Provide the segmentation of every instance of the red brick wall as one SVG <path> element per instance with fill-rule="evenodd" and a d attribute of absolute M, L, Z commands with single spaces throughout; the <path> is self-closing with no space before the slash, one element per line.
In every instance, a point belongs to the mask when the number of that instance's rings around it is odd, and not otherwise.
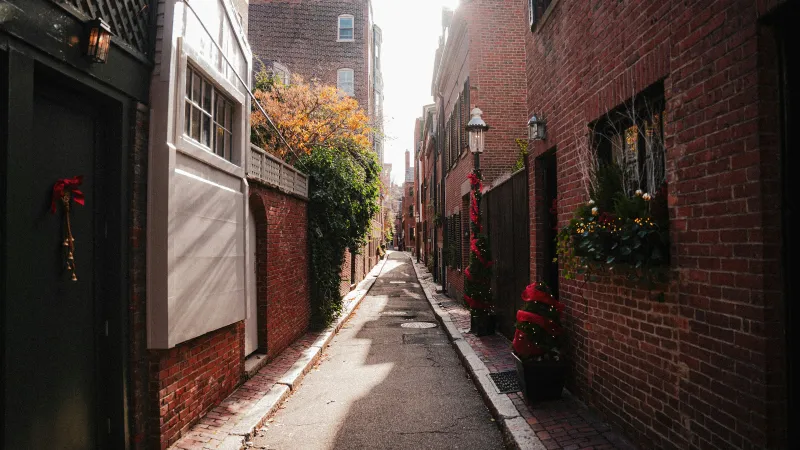
<path fill-rule="evenodd" d="M 307 205 L 305 201 L 274 189 L 261 186 L 251 181 L 250 190 L 250 205 L 256 221 L 257 278 L 259 326 L 259 349 L 266 350 L 268 358 L 274 357 L 307 331 L 310 321 L 310 294 Z"/>
<path fill-rule="evenodd" d="M 470 87 L 468 111 L 477 106 L 482 110 L 484 120 L 491 128 L 486 136 L 485 150 L 481 157 L 481 167 L 486 187 L 491 186 L 499 177 L 510 174 L 520 152 L 515 140 L 527 136 L 527 119 L 525 71 L 526 2 L 518 0 L 486 0 L 479 2 L 463 2 L 455 11 L 439 70 L 437 90 L 443 95 L 437 99 L 437 109 L 443 111 L 445 121 L 457 106 L 456 101 L 468 77 Z M 473 169 L 473 157 L 465 147 L 458 162 L 445 174 L 445 217 L 461 212 L 463 231 L 468 220 L 468 211 L 462 207 L 463 195 L 469 191 L 463 188 L 468 175 Z M 447 268 L 447 289 L 451 297 L 461 299 L 463 292 L 463 277 L 461 271 Z M 467 261 L 469 247 L 462 245 L 462 253 Z M 456 128 L 461 129 L 469 119 L 468 115 Z"/>
<path fill-rule="evenodd" d="M 577 203 L 588 200 L 580 185 L 575 160 L 575 148 L 586 136 L 587 125 L 654 82 L 662 80 L 666 99 L 665 128 L 671 228 L 673 281 L 666 287 L 666 303 L 655 302 L 653 294 L 615 278 L 588 283 L 561 280 L 561 299 L 568 305 L 566 322 L 570 341 L 569 356 L 574 366 L 571 389 L 645 448 L 778 448 L 783 437 L 782 307 L 779 275 L 779 182 L 775 165 L 780 156 L 775 139 L 775 57 L 769 50 L 769 31 L 757 21 L 773 2 L 732 1 L 678 2 L 588 2 L 560 0 L 527 38 L 528 113 L 541 112 L 548 116 L 548 141 L 536 143 L 532 158 L 555 147 L 558 165 L 559 223 L 567 224 Z M 536 210 L 532 204 L 531 279 L 537 279 Z M 536 197 L 535 170 L 531 170 L 531 200 Z"/>
<path fill-rule="evenodd" d="M 203 415 L 229 395 L 239 383 L 244 370 L 244 322 L 242 321 L 209 333 L 181 344 L 169 350 L 154 350 L 150 352 L 150 386 L 151 448 L 165 449 L 179 439 L 181 435 Z"/>
<path fill-rule="evenodd" d="M 250 0 L 248 38 L 255 57 L 265 61 L 277 60 L 288 67 L 291 72 L 302 75 L 305 79 L 317 78 L 326 84 L 337 85 L 337 69 L 350 68 L 354 70 L 355 97 L 365 111 L 370 112 L 370 90 L 372 86 L 369 70 L 369 44 L 371 40 L 368 0 Z M 338 17 L 343 14 L 353 15 L 355 19 L 354 42 L 337 42 Z M 254 68 L 260 68 L 258 60 L 254 58 Z"/>

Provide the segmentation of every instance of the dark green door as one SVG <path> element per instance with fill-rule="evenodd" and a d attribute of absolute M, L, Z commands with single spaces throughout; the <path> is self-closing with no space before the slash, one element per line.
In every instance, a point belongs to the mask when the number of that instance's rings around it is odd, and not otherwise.
<path fill-rule="evenodd" d="M 107 372 L 105 303 L 110 301 L 103 286 L 108 264 L 104 263 L 106 227 L 107 184 L 105 163 L 110 148 L 107 133 L 114 116 L 89 94 L 71 89 L 53 76 L 36 75 L 28 98 L 16 99 L 21 117 L 10 119 L 31 128 L 31 135 L 9 143 L 7 202 L 7 297 L 5 301 L 5 449 L 84 449 L 107 448 L 111 425 L 106 407 Z M 78 282 L 66 271 L 63 241 L 64 212 L 59 204 L 55 215 L 49 211 L 52 188 L 57 179 L 84 176 L 85 206 L 73 206 L 71 226 L 75 241 L 75 255 Z M 26 96 L 25 88 L 12 94 Z"/>

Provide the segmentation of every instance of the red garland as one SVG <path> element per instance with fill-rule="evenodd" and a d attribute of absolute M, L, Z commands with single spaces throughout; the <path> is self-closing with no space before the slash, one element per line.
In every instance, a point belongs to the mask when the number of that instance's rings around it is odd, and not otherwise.
<path fill-rule="evenodd" d="M 526 287 L 521 296 L 522 300 L 527 302 L 530 301 L 544 303 L 556 308 L 559 313 L 563 311 L 565 307 L 565 304 L 561 303 L 545 292 L 536 288 L 533 284 Z"/>
<path fill-rule="evenodd" d="M 473 309 L 488 309 L 492 306 L 490 304 L 474 299 L 468 295 L 464 294 L 464 298 L 468 305 Z"/>
<path fill-rule="evenodd" d="M 78 176 L 71 178 L 64 178 L 57 180 L 53 187 L 51 202 L 51 213 L 55 215 L 56 209 L 56 202 L 61 200 L 67 192 L 70 194 L 76 203 L 83 206 L 85 203 L 85 198 L 83 192 L 77 189 L 76 188 L 82 184 L 83 176 Z"/>
<path fill-rule="evenodd" d="M 525 333 L 518 329 L 515 332 L 514 338 L 512 344 L 513 349 L 518 356 L 525 357 L 535 356 L 543 354 L 544 350 L 530 341 L 530 340 Z"/>
<path fill-rule="evenodd" d="M 538 325 L 544 328 L 546 332 L 552 335 L 558 335 L 562 333 L 562 328 L 552 320 L 543 318 L 541 315 L 522 310 L 518 310 L 516 317 L 517 322 L 526 322 Z"/>

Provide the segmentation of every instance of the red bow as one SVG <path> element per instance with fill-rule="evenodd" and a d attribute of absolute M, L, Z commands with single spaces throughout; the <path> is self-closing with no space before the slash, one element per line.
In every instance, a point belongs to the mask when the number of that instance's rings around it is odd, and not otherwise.
<path fill-rule="evenodd" d="M 65 178 L 57 180 L 53 187 L 53 192 L 51 202 L 51 213 L 55 214 L 56 210 L 56 201 L 62 199 L 66 192 L 67 193 L 71 194 L 77 204 L 81 205 L 85 205 L 85 198 L 83 192 L 75 188 L 82 184 L 83 176 L 77 176 L 72 178 Z"/>

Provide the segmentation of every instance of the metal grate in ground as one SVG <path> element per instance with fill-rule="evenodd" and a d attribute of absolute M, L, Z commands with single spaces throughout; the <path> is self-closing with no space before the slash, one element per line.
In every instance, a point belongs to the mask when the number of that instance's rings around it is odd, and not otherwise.
<path fill-rule="evenodd" d="M 491 373 L 489 375 L 496 387 L 499 393 L 506 393 L 517 392 L 521 390 L 518 381 L 516 369 L 510 371 Z"/>

